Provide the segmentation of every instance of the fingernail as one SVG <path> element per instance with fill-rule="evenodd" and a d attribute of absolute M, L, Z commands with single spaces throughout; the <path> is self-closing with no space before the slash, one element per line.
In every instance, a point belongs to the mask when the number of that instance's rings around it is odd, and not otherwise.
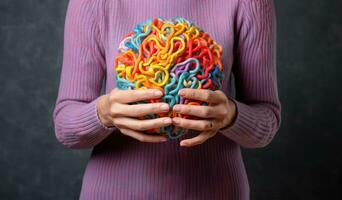
<path fill-rule="evenodd" d="M 177 112 L 180 111 L 180 106 L 175 106 L 174 105 L 173 110 Z"/>
<path fill-rule="evenodd" d="M 163 123 L 166 124 L 171 124 L 172 122 L 171 118 L 167 118 L 163 120 Z"/>
<path fill-rule="evenodd" d="M 162 92 L 158 90 L 159 91 L 155 91 L 154 93 L 154 97 L 155 96 L 157 97 L 162 96 Z"/>
<path fill-rule="evenodd" d="M 165 104 L 162 104 L 160 108 L 162 109 L 160 110 L 167 111 L 169 110 L 169 106 Z"/>
<path fill-rule="evenodd" d="M 168 141 L 168 139 L 166 138 L 164 138 L 159 141 L 164 142 Z"/>
<path fill-rule="evenodd" d="M 181 96 L 185 95 L 185 91 L 181 90 L 177 93 Z"/>

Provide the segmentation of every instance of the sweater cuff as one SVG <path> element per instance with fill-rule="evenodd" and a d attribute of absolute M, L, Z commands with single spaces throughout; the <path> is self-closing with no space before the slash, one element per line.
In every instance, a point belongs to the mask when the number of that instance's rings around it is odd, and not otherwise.
<path fill-rule="evenodd" d="M 253 128 L 249 126 L 251 126 L 251 124 L 254 124 L 255 118 L 254 119 L 255 112 L 249 108 L 249 106 L 245 104 L 240 102 L 233 98 L 228 98 L 235 103 L 236 107 L 236 115 L 234 121 L 229 125 L 220 129 L 219 132 L 226 136 L 227 137 L 238 143 L 243 143 L 248 141 L 241 141 L 242 137 L 243 138 L 245 139 L 249 137 L 247 135 L 253 132 Z"/>
<path fill-rule="evenodd" d="M 71 148 L 88 148 L 93 147 L 99 143 L 104 139 L 116 129 L 116 127 L 108 127 L 103 124 L 100 120 L 97 111 L 97 103 L 100 97 L 99 97 L 89 103 L 81 105 L 74 105 L 68 108 L 69 113 L 63 112 L 58 115 L 58 120 L 56 120 L 56 135 L 59 141 L 65 145 Z"/>
<path fill-rule="evenodd" d="M 84 121 L 79 123 L 84 125 L 84 127 L 89 127 L 89 129 L 85 132 L 89 133 L 89 135 L 95 134 L 99 134 L 100 133 L 105 135 L 110 133 L 113 132 L 116 127 L 115 126 L 111 127 L 108 127 L 101 122 L 97 111 L 97 104 L 100 99 L 100 97 L 97 97 L 97 98 L 88 104 L 86 109 L 83 114 L 85 115 L 79 117 L 83 118 L 80 120 Z M 83 135 L 81 131 L 79 135 Z"/>
<path fill-rule="evenodd" d="M 109 131 L 110 132 L 115 131 L 113 130 L 117 128 L 114 125 L 110 127 L 108 127 L 102 123 L 98 115 L 97 108 L 97 104 L 100 98 L 101 97 L 99 97 L 95 99 L 94 102 L 95 106 L 94 104 L 95 112 L 96 118 L 95 116 L 96 120 L 96 123 L 100 125 L 99 126 L 105 131 Z"/>

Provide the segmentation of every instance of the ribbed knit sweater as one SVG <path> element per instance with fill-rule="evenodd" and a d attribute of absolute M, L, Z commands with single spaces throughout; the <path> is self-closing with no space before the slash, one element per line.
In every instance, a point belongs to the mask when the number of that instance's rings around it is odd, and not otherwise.
<path fill-rule="evenodd" d="M 64 40 L 64 54 L 59 89 L 53 116 L 56 138 L 63 144 L 70 148 L 80 149 L 93 148 L 92 153 L 84 174 L 80 196 L 81 200 L 134 199 L 216 199 L 243 200 L 249 199 L 249 185 L 241 154 L 240 147 L 252 148 L 263 147 L 270 142 L 278 130 L 281 122 L 281 106 L 278 96 L 276 69 L 276 20 L 273 0 L 70 0 L 66 16 Z M 103 126 L 97 114 L 96 105 L 103 92 L 109 93 L 115 86 L 114 58 L 118 55 L 117 49 L 124 36 L 133 29 L 136 24 L 154 17 L 172 18 L 177 16 L 184 17 L 205 31 L 219 44 L 223 47 L 222 63 L 226 74 L 222 91 L 237 104 L 237 115 L 232 125 L 222 129 L 213 137 L 202 144 L 192 147 L 180 147 L 179 142 L 183 139 L 193 137 L 198 133 L 193 131 L 178 139 L 162 143 L 143 143 L 122 134 L 117 128 Z M 231 89 L 235 85 L 234 97 Z"/>

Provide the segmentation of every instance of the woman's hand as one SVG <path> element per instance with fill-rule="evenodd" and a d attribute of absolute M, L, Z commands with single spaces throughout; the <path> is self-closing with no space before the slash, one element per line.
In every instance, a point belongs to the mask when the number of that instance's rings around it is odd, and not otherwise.
<path fill-rule="evenodd" d="M 191 129 L 201 131 L 199 135 L 193 138 L 184 140 L 181 141 L 180 145 L 189 147 L 200 144 L 204 142 L 215 135 L 221 128 L 228 126 L 233 122 L 236 115 L 236 106 L 234 102 L 228 99 L 224 93 L 219 90 L 213 91 L 201 89 L 180 89 L 179 94 L 182 98 L 198 100 L 206 102 L 210 105 L 206 106 L 188 105 L 181 104 L 177 104 L 173 107 L 173 111 L 179 113 L 199 117 L 202 119 L 187 119 L 176 117 L 172 119 L 174 125 L 180 127 L 187 129 Z"/>
<path fill-rule="evenodd" d="M 97 107 L 98 115 L 101 122 L 108 127 L 115 126 L 125 135 L 129 136 L 143 142 L 163 142 L 168 141 L 166 137 L 158 135 L 147 135 L 142 132 L 146 130 L 171 125 L 172 121 L 170 117 L 165 117 L 153 119 L 140 120 L 136 118 L 147 115 L 170 111 L 167 103 L 150 103 L 129 105 L 129 103 L 145 100 L 160 98 L 163 95 L 162 92 L 156 89 L 136 90 L 123 90 L 113 89 L 110 93 L 102 96 L 99 101 Z"/>

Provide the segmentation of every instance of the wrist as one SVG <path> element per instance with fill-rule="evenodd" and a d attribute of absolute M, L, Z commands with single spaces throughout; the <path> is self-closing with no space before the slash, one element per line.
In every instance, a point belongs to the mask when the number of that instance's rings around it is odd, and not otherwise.
<path fill-rule="evenodd" d="M 108 95 L 102 95 L 99 99 L 99 100 L 96 107 L 97 108 L 97 112 L 99 119 L 104 126 L 109 127 L 107 128 L 113 127 L 113 125 L 112 121 L 110 117 L 110 111 L 109 113 L 110 108 L 109 104 Z"/>
<path fill-rule="evenodd" d="M 228 115 L 227 115 L 225 120 L 224 120 L 225 122 L 222 128 L 228 128 L 233 125 L 237 116 L 237 107 L 236 103 L 232 100 L 228 98 Z"/>

